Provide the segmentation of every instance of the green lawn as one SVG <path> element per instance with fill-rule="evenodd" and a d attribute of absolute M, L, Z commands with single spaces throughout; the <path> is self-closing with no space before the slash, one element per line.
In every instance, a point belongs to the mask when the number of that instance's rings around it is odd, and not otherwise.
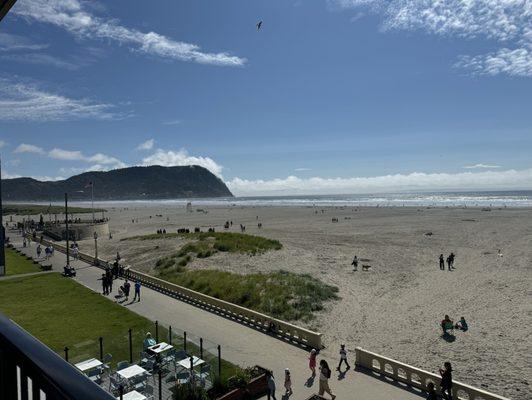
<path fill-rule="evenodd" d="M 69 346 L 69 361 L 76 362 L 93 357 L 99 358 L 99 337 L 104 337 L 104 353 L 111 353 L 113 357 L 113 367 L 115 362 L 129 359 L 128 328 L 132 328 L 134 361 L 138 360 L 145 334 L 150 331 L 155 337 L 155 326 L 153 322 L 98 294 L 70 279 L 62 277 L 58 272 L 45 275 L 22 277 L 0 282 L 0 310 L 52 349 L 63 356 L 65 346 Z M 235 373 L 236 367 L 229 363 L 222 361 L 222 380 L 226 379 Z M 159 341 L 168 341 L 168 330 L 159 326 Z M 178 349 L 183 347 L 183 338 L 173 335 L 172 343 Z M 199 356 L 199 348 L 188 342 L 187 351 Z M 216 357 L 204 355 L 208 360 L 216 365 Z M 217 367 L 213 364 L 213 370 L 217 372 Z"/>
<path fill-rule="evenodd" d="M 19 254 L 13 249 L 7 247 L 5 248 L 6 266 L 6 275 L 16 275 L 29 273 L 36 272 L 40 272 L 41 270 L 39 265 L 32 262 L 34 261 L 29 260 L 24 256 Z"/>
<path fill-rule="evenodd" d="M 311 320 L 315 311 L 322 310 L 325 301 L 337 299 L 338 288 L 324 283 L 308 274 L 296 274 L 285 271 L 281 271 L 264 274 L 260 273 L 243 275 L 217 270 L 187 270 L 165 269 L 160 272 L 160 278 L 223 300 L 252 309 L 283 320 L 292 321 L 300 320 L 307 321 Z"/>
<path fill-rule="evenodd" d="M 27 215 L 50 214 L 60 214 L 64 213 L 64 206 L 52 205 L 24 204 L 5 204 L 2 209 L 3 215 Z M 84 207 L 68 207 L 69 214 L 91 213 L 93 209 Z M 94 212 L 101 212 L 107 210 L 99 209 L 95 209 Z"/>

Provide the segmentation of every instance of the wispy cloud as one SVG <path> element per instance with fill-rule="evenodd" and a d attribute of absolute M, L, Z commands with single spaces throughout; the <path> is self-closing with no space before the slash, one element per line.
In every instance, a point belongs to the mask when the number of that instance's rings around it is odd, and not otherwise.
<path fill-rule="evenodd" d="M 155 142 L 155 140 L 154 139 L 150 139 L 138 145 L 136 149 L 142 151 L 147 151 L 153 149 Z"/>
<path fill-rule="evenodd" d="M 172 126 L 181 124 L 182 122 L 183 121 L 179 120 L 175 119 L 177 120 L 172 120 L 163 122 L 163 126 L 164 125 Z"/>
<path fill-rule="evenodd" d="M 463 168 L 466 169 L 495 169 L 500 168 L 502 167 L 498 165 L 494 165 L 486 164 L 479 163 L 477 164 L 464 166 Z"/>
<path fill-rule="evenodd" d="M 145 33 L 122 25 L 115 19 L 108 19 L 97 17 L 87 10 L 82 2 L 75 0 L 26 0 L 17 3 L 13 9 L 14 13 L 31 21 L 42 23 L 48 23 L 64 29 L 78 37 L 89 39 L 96 38 L 110 40 L 122 45 L 129 45 L 133 50 L 143 53 L 170 59 L 222 66 L 241 66 L 245 64 L 246 59 L 232 55 L 226 52 L 213 53 L 203 52 L 198 45 L 174 40 L 163 35 L 153 32 Z"/>
<path fill-rule="evenodd" d="M 48 54 L 38 53 L 28 53 L 24 54 L 12 54 L 0 56 L 2 60 L 19 62 L 40 65 L 46 65 L 70 70 L 74 70 L 79 68 L 79 64 L 68 61 L 62 59 Z"/>
<path fill-rule="evenodd" d="M 29 50 L 41 50 L 47 48 L 49 44 L 43 44 L 35 43 L 31 40 L 25 37 L 17 35 L 5 33 L 0 32 L 0 52 L 6 51 Z"/>
<path fill-rule="evenodd" d="M 294 171 L 299 172 L 308 171 L 312 170 L 310 168 L 306 168 L 302 167 L 304 168 L 295 168 Z"/>
<path fill-rule="evenodd" d="M 532 76 L 532 27 L 530 22 L 532 18 L 532 7 L 530 1 L 518 0 L 454 0 L 438 1 L 416 0 L 328 0 L 330 4 L 346 9 L 362 9 L 383 16 L 382 27 L 384 31 L 397 30 L 415 31 L 420 30 L 443 36 L 453 36 L 466 39 L 483 38 L 500 43 L 500 49 L 485 54 L 461 56 L 455 67 L 467 68 L 475 73 L 488 75 L 505 74 L 516 76 Z"/>
<path fill-rule="evenodd" d="M 182 166 L 193 165 L 201 166 L 207 169 L 217 176 L 221 177 L 223 167 L 217 163 L 210 157 L 198 156 L 190 156 L 186 150 L 184 149 L 177 151 L 158 149 L 156 152 L 142 160 L 142 165 Z"/>
<path fill-rule="evenodd" d="M 451 173 L 428 173 L 416 172 L 409 174 L 399 174 L 373 177 L 329 178 L 316 177 L 305 179 L 294 176 L 268 180 L 250 180 L 235 178 L 225 183 L 235 195 L 287 195 L 310 194 L 332 194 L 381 193 L 394 191 L 423 190 L 448 190 L 465 189 L 470 190 L 493 189 L 532 189 L 532 169 L 516 170 Z"/>
<path fill-rule="evenodd" d="M 59 94 L 51 93 L 37 87 L 37 85 L 18 82 L 14 83 L 5 79 L 0 78 L 0 120 L 45 121 L 54 121 L 80 119 L 84 118 L 99 119 L 110 119 L 119 118 L 120 114 L 113 112 L 114 107 L 108 104 L 95 102 L 88 99 L 74 99 Z"/>
<path fill-rule="evenodd" d="M 25 153 L 42 154 L 40 155 L 45 154 L 45 153 L 44 149 L 40 147 L 35 145 L 22 143 L 12 152 L 17 153 Z"/>

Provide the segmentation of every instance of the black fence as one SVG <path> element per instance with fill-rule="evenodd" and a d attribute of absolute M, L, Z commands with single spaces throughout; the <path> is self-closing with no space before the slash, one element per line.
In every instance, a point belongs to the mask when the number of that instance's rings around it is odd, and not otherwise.
<path fill-rule="evenodd" d="M 111 400 L 115 398 L 94 383 L 42 343 L 16 324 L 0 313 L 0 399 L 10 400 L 20 398 L 24 400 L 31 398 L 36 400 L 41 398 L 41 393 L 45 393 L 46 399 L 61 400 Z"/>

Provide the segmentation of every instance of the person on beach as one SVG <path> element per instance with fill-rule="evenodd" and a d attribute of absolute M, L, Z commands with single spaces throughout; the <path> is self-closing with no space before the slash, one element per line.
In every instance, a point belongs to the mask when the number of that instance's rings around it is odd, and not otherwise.
<path fill-rule="evenodd" d="M 450 267 L 451 269 L 455 269 L 454 267 L 454 263 L 455 257 L 454 253 L 452 253 L 449 255 L 450 263 Z"/>
<path fill-rule="evenodd" d="M 435 387 L 433 382 L 429 382 L 427 386 L 427 389 L 428 395 L 426 399 L 427 400 L 438 400 L 437 397 L 436 390 L 435 392 Z"/>
<path fill-rule="evenodd" d="M 454 327 L 453 322 L 448 315 L 445 315 L 444 319 L 441 322 L 441 326 L 444 334 L 447 334 L 447 330 L 452 330 Z"/>
<path fill-rule="evenodd" d="M 352 266 L 353 264 L 353 271 L 357 271 L 358 265 L 358 260 L 357 255 L 355 255 L 351 264 Z"/>
<path fill-rule="evenodd" d="M 337 369 L 337 371 L 341 371 L 340 370 L 342 363 L 345 363 L 348 371 L 349 368 L 350 370 L 350 366 L 347 360 L 347 351 L 344 344 L 341 344 L 340 350 L 339 352 L 340 356 L 340 360 Z"/>
<path fill-rule="evenodd" d="M 451 271 L 451 267 L 452 263 L 451 258 L 449 255 L 446 260 L 448 266 L 448 270 Z"/>
<path fill-rule="evenodd" d="M 290 371 L 287 367 L 285 370 L 285 377 L 284 386 L 286 391 L 285 395 L 288 396 L 292 395 L 293 391 L 292 390 L 292 384 Z"/>
<path fill-rule="evenodd" d="M 272 399 L 276 400 L 275 394 L 276 388 L 276 386 L 275 381 L 273 376 L 273 372 L 269 371 L 268 371 L 267 375 L 267 379 L 268 391 L 267 396 L 268 400 Z"/>
<path fill-rule="evenodd" d="M 313 378 L 316 374 L 316 357 L 317 353 L 315 349 L 312 349 L 309 356 L 309 368 L 312 372 L 312 373 Z"/>
<path fill-rule="evenodd" d="M 331 397 L 332 400 L 333 400 L 337 397 L 331 392 L 328 382 L 331 376 L 331 371 L 326 361 L 322 359 L 321 361 L 320 359 L 320 366 L 319 389 L 319 394 L 321 397 L 324 393 L 328 393 Z"/>
<path fill-rule="evenodd" d="M 138 297 L 138 302 L 140 302 L 140 293 L 141 285 L 140 281 L 137 280 L 134 285 L 134 297 L 133 301 L 135 301 Z"/>
<path fill-rule="evenodd" d="M 455 325 L 455 329 L 459 329 L 465 332 L 466 331 L 468 330 L 468 325 L 464 317 L 462 316 L 460 320 Z"/>
<path fill-rule="evenodd" d="M 444 369 L 439 370 L 441 377 L 441 384 L 440 382 L 441 392 L 444 400 L 453 400 L 452 393 L 452 367 L 450 362 L 444 362 Z"/>
<path fill-rule="evenodd" d="M 439 264 L 440 270 L 445 270 L 445 263 L 443 254 L 440 254 L 439 259 Z"/>

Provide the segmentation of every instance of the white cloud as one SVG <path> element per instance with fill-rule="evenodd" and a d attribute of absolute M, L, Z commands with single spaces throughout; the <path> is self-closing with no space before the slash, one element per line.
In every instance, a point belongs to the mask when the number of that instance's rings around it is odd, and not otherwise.
<path fill-rule="evenodd" d="M 26 153 L 41 154 L 45 154 L 45 151 L 40 147 L 34 145 L 22 143 L 14 150 L 14 153 Z"/>
<path fill-rule="evenodd" d="M 180 120 L 171 120 L 169 121 L 163 122 L 163 125 L 173 126 L 174 125 L 178 125 L 182 123 L 182 121 Z"/>
<path fill-rule="evenodd" d="M 382 15 L 384 31 L 399 29 L 411 31 L 422 30 L 442 36 L 455 36 L 469 39 L 482 37 L 500 43 L 500 48 L 494 52 L 478 55 L 462 55 L 455 66 L 469 68 L 475 73 L 493 75 L 502 73 L 514 76 L 532 76 L 532 2 L 524 0 L 431 0 L 329 0 L 329 2 L 345 9 L 360 8 Z"/>
<path fill-rule="evenodd" d="M 309 171 L 312 169 L 308 168 L 295 168 L 294 171 L 299 172 L 305 171 Z"/>
<path fill-rule="evenodd" d="M 154 139 L 149 139 L 142 143 L 137 146 L 137 150 L 149 150 L 153 149 L 155 141 Z"/>
<path fill-rule="evenodd" d="M 204 53 L 197 45 L 173 40 L 163 35 L 153 32 L 145 33 L 120 25 L 116 19 L 106 19 L 97 17 L 85 9 L 83 3 L 77 0 L 26 0 L 17 3 L 13 9 L 14 13 L 31 21 L 49 23 L 64 29 L 78 37 L 87 38 L 96 38 L 114 41 L 119 44 L 130 45 L 135 51 L 171 59 L 224 66 L 243 66 L 247 60 L 225 52 L 217 53 Z"/>
<path fill-rule="evenodd" d="M 118 159 L 101 153 L 97 153 L 91 156 L 86 156 L 80 151 L 74 151 L 55 148 L 48 152 L 48 156 L 53 159 L 67 161 L 80 161 L 94 164 L 94 165 L 84 170 L 106 170 L 126 167 L 127 165 Z"/>
<path fill-rule="evenodd" d="M 0 120 L 47 121 L 56 121 L 78 119 L 83 118 L 106 119 L 111 119 L 119 116 L 111 111 L 112 106 L 108 104 L 96 103 L 87 99 L 74 99 L 41 90 L 36 85 L 17 82 L 13 83 L 5 79 L 0 78 Z"/>
<path fill-rule="evenodd" d="M 27 38 L 22 36 L 4 33 L 0 32 L 0 52 L 5 51 L 29 50 L 33 51 L 37 50 L 41 50 L 46 48 L 49 46 L 46 44 L 37 44 Z"/>
<path fill-rule="evenodd" d="M 48 54 L 38 53 L 28 53 L 24 54 L 13 54 L 5 55 L 1 56 L 2 60 L 20 62 L 39 65 L 44 65 L 71 70 L 74 70 L 80 67 L 80 65 Z"/>
<path fill-rule="evenodd" d="M 479 163 L 477 164 L 465 166 L 462 168 L 467 169 L 494 169 L 501 168 L 501 166 L 497 165 L 492 165 Z"/>
<path fill-rule="evenodd" d="M 190 156 L 186 150 L 182 149 L 178 151 L 166 151 L 159 148 L 156 152 L 142 160 L 142 165 L 180 166 L 195 165 L 201 166 L 207 169 L 219 177 L 221 177 L 223 167 L 215 162 L 214 160 L 209 157 L 197 156 Z"/>
<path fill-rule="evenodd" d="M 287 195 L 310 194 L 344 194 L 367 193 L 381 193 L 394 191 L 439 190 L 465 189 L 470 190 L 493 189 L 532 189 L 532 169 L 519 170 L 451 173 L 426 173 L 416 172 L 409 174 L 400 174 L 371 177 L 333 178 L 324 178 L 316 177 L 304 179 L 292 175 L 283 179 L 261 180 L 248 180 L 235 178 L 225 183 L 235 195 L 243 196 L 248 195 Z"/>

